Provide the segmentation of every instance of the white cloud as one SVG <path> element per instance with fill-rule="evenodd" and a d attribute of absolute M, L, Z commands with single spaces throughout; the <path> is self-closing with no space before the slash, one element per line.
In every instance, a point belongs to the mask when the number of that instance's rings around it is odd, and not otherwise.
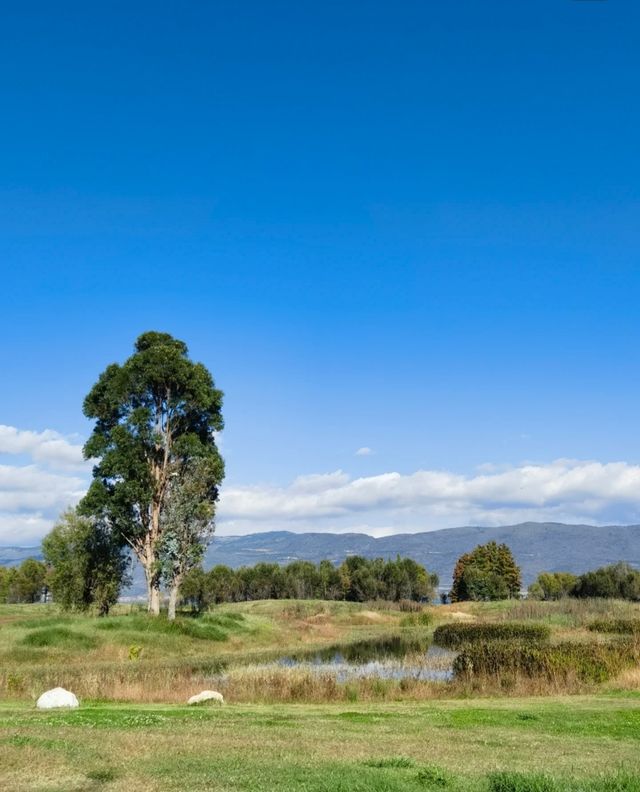
<path fill-rule="evenodd" d="M 361 447 L 355 452 L 355 456 L 369 456 L 373 454 L 374 453 L 372 449 L 368 447 Z"/>
<path fill-rule="evenodd" d="M 405 476 L 395 472 L 352 479 L 341 471 L 331 474 L 299 478 L 288 487 L 256 486 L 224 489 L 219 510 L 221 528 L 228 534 L 231 526 L 238 532 L 278 526 L 296 530 L 349 530 L 364 517 L 372 530 L 393 532 L 426 530 L 464 524 L 504 524 L 526 520 L 580 522 L 632 522 L 640 520 L 640 467 L 623 462 L 606 463 L 560 459 L 548 464 L 526 464 L 508 469 L 485 466 L 474 475 L 468 476 L 446 471 L 422 470 Z"/>
<path fill-rule="evenodd" d="M 0 544 L 23 545 L 39 541 L 50 528 L 61 511 L 77 503 L 86 490 L 91 464 L 83 460 L 81 443 L 50 429 L 39 432 L 19 429 L 11 426 L 0 425 L 0 455 L 5 459 L 10 456 L 28 459 L 27 464 L 20 464 L 21 460 L 16 460 L 16 464 L 0 463 Z"/>
<path fill-rule="evenodd" d="M 52 527 L 54 520 L 38 512 L 22 514 L 18 513 L 0 513 L 0 546 L 6 546 L 11 545 L 20 547 L 37 545 L 43 537 Z"/>
<path fill-rule="evenodd" d="M 529 520 L 600 524 L 640 522 L 640 467 L 623 462 L 607 463 L 561 459 L 547 464 L 524 463 L 515 467 L 487 464 L 468 475 L 440 470 L 420 470 L 410 474 L 394 472 L 355 478 L 341 470 L 298 477 L 286 486 L 268 485 L 224 486 L 218 512 L 218 531 L 225 535 L 270 530 L 361 532 L 377 535 L 421 531 L 466 524 L 491 525 L 515 523 Z M 82 460 L 80 443 L 49 429 L 38 433 L 0 425 L 0 454 L 18 457 L 15 464 L 0 463 L 0 545 L 33 543 L 48 531 L 61 511 L 81 498 L 89 482 L 89 466 Z"/>
<path fill-rule="evenodd" d="M 46 464 L 51 467 L 76 469 L 87 468 L 91 465 L 83 459 L 81 443 L 73 443 L 71 439 L 53 430 L 49 429 L 39 432 L 18 429 L 12 426 L 0 425 L 0 454 L 13 455 L 28 455 L 34 462 Z"/>

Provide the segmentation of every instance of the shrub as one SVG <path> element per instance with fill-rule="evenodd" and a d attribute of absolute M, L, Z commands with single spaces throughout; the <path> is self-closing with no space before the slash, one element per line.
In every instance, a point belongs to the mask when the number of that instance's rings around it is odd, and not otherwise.
<path fill-rule="evenodd" d="M 138 645 L 131 645 L 129 648 L 128 657 L 130 661 L 134 661 L 139 660 L 142 654 L 143 648 Z"/>
<path fill-rule="evenodd" d="M 519 640 L 535 642 L 543 642 L 548 640 L 550 636 L 550 629 L 549 625 L 515 622 L 505 622 L 501 623 L 450 623 L 439 626 L 434 633 L 433 639 L 436 644 L 443 647 L 454 649 L 473 643 L 501 640 Z"/>

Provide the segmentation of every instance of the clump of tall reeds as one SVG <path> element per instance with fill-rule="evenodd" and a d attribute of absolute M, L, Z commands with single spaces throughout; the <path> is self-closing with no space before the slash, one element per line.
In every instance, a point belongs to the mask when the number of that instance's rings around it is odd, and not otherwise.
<path fill-rule="evenodd" d="M 513 622 L 490 623 L 479 622 L 475 623 L 447 623 L 436 628 L 433 639 L 437 645 L 448 648 L 455 649 L 471 644 L 483 642 L 514 640 L 533 642 L 538 643 L 548 641 L 550 634 L 550 627 L 544 624 Z"/>
<path fill-rule="evenodd" d="M 640 618 L 610 618 L 606 619 L 599 619 L 592 622 L 587 626 L 590 631 L 601 633 L 610 633 L 632 635 L 640 635 Z"/>
<path fill-rule="evenodd" d="M 455 677 L 470 680 L 482 676 L 513 679 L 518 676 L 559 681 L 573 679 L 586 683 L 597 683 L 607 681 L 639 661 L 640 656 L 639 645 L 633 641 L 618 641 L 608 644 L 567 642 L 551 645 L 524 643 L 520 641 L 492 641 L 468 644 L 453 662 Z"/>

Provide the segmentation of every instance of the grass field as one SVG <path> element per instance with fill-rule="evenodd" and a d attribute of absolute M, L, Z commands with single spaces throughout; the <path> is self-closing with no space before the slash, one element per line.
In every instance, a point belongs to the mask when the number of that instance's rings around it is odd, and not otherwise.
<path fill-rule="evenodd" d="M 216 708 L 198 708 L 102 704 L 88 705 L 77 711 L 41 713 L 22 703 L 0 706 L 0 788 L 11 790 L 238 790 L 292 790 L 350 792 L 436 789 L 535 792 L 546 790 L 640 790 L 640 714 L 640 699 L 629 694 L 623 696 L 450 701 L 364 705 L 232 705 Z"/>
<path fill-rule="evenodd" d="M 264 662 L 286 653 L 292 654 L 410 632 L 412 627 L 406 627 L 407 615 L 382 604 L 373 609 L 354 603 L 336 602 L 261 601 L 224 606 L 198 618 L 182 617 L 172 624 L 163 618 L 155 619 L 126 606 L 107 619 L 61 614 L 52 606 L 0 606 L 0 698 L 35 699 L 41 690 L 60 684 L 73 689 L 82 697 L 144 702 L 184 702 L 198 685 L 203 686 L 211 676 L 226 668 L 240 669 Z"/>
<path fill-rule="evenodd" d="M 640 606 L 613 602 L 591 602 L 466 604 L 406 613 L 385 604 L 267 601 L 221 606 L 197 620 L 184 616 L 175 625 L 125 607 L 108 619 L 63 615 L 52 606 L 0 606 L 0 790 L 286 790 L 325 791 L 464 790 L 468 792 L 640 792 L 640 672 L 635 666 L 605 683 L 561 687 L 581 695 L 558 695 L 551 683 L 528 680 L 525 685 L 440 683 L 365 680 L 349 685 L 286 668 L 266 672 L 260 664 L 280 655 L 397 636 L 430 638 L 435 627 L 444 623 L 525 622 L 550 626 L 550 642 L 600 643 L 619 640 L 617 636 L 587 629 L 596 621 L 638 619 Z M 74 691 L 82 699 L 79 711 L 37 712 L 33 701 L 44 690 L 60 684 Z M 227 703 L 222 707 L 185 707 L 185 698 L 220 681 Z M 517 695 L 524 689 L 537 696 Z"/>

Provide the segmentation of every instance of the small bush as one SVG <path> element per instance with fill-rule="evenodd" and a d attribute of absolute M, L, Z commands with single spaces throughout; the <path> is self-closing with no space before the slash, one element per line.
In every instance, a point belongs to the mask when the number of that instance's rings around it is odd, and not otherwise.
<path fill-rule="evenodd" d="M 439 626 L 434 633 L 433 639 L 436 644 L 442 647 L 456 649 L 469 644 L 502 640 L 519 640 L 539 643 L 547 641 L 550 636 L 550 626 L 542 624 L 515 622 L 503 622 L 501 623 L 450 623 Z"/>
<path fill-rule="evenodd" d="M 128 657 L 130 661 L 135 661 L 139 660 L 142 654 L 143 647 L 136 645 L 131 645 L 129 648 Z"/>

